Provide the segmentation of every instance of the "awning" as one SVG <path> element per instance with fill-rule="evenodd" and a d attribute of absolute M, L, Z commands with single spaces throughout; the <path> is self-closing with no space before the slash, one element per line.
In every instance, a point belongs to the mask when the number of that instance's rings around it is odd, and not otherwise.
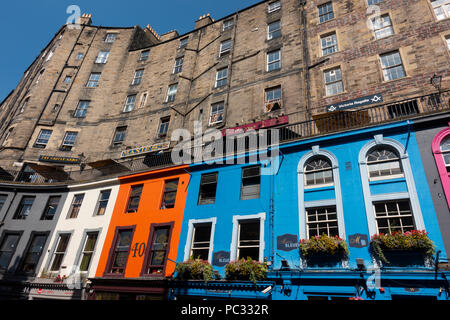
<path fill-rule="evenodd" d="M 58 181 L 67 181 L 69 177 L 67 172 L 64 171 L 62 167 L 42 165 L 33 163 L 27 163 L 27 165 L 37 173 L 43 177 L 47 179 L 50 179 Z"/>
<path fill-rule="evenodd" d="M 345 110 L 347 111 L 337 111 L 324 113 L 320 114 L 312 115 L 314 121 L 319 132 L 322 133 L 330 132 L 348 129 L 354 127 L 359 127 L 366 124 L 370 123 L 370 118 L 367 110 L 359 110 L 351 111 Z"/>
<path fill-rule="evenodd" d="M 93 162 L 88 163 L 89 166 L 100 171 L 105 175 L 119 173 L 129 171 L 129 168 L 119 163 L 112 159 L 108 159 L 104 160 L 101 160 Z"/>

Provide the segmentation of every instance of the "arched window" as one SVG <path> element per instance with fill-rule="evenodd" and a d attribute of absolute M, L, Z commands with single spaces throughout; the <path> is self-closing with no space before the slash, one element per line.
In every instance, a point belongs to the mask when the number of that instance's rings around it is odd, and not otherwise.
<path fill-rule="evenodd" d="M 329 185 L 333 185 L 333 174 L 331 162 L 327 158 L 323 157 L 314 157 L 306 163 L 304 168 L 305 184 L 306 187 L 319 186 Z"/>
<path fill-rule="evenodd" d="M 372 180 L 399 177 L 403 176 L 403 172 L 401 164 L 401 160 L 397 152 L 391 148 L 384 146 L 373 148 L 367 155 L 367 163 L 369 178 Z"/>
<path fill-rule="evenodd" d="M 444 161 L 447 171 L 448 172 L 450 172 L 450 135 L 447 135 L 442 141 L 440 147 L 441 151 Z"/>

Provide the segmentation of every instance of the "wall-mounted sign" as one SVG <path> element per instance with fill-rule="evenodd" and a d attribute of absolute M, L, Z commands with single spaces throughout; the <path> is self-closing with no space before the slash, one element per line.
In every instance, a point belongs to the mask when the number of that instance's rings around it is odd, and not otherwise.
<path fill-rule="evenodd" d="M 224 266 L 230 262 L 230 252 L 222 251 L 217 252 L 213 253 L 213 257 L 212 264 L 219 267 Z"/>
<path fill-rule="evenodd" d="M 73 157 L 58 156 L 54 156 L 42 155 L 39 157 L 39 161 L 42 162 L 58 163 L 71 164 L 80 164 L 82 159 Z"/>
<path fill-rule="evenodd" d="M 350 100 L 327 106 L 326 110 L 328 111 L 326 112 L 331 112 L 340 110 L 344 110 L 346 109 L 359 107 L 372 104 L 383 102 L 383 99 L 381 94 L 376 94 L 368 96 L 367 96 Z"/>
<path fill-rule="evenodd" d="M 257 130 L 261 129 L 268 128 L 278 125 L 285 124 L 289 123 L 289 119 L 288 116 L 280 116 L 282 117 L 274 118 L 257 122 L 240 126 L 232 128 L 222 130 L 222 136 L 232 135 L 242 133 L 244 133 L 249 130 Z"/>
<path fill-rule="evenodd" d="M 289 234 L 283 234 L 285 235 L 278 236 L 277 239 L 277 249 L 279 250 L 286 251 L 290 251 L 294 250 L 298 248 L 298 240 L 297 235 Z"/>
<path fill-rule="evenodd" d="M 148 146 L 141 147 L 122 151 L 121 156 L 122 157 L 127 157 L 148 153 L 163 150 L 168 149 L 170 145 L 170 142 L 162 142 L 164 143 L 160 143 Z"/>
<path fill-rule="evenodd" d="M 364 234 L 353 234 L 355 235 L 351 235 L 348 237 L 349 241 L 349 246 L 351 247 L 360 248 L 367 247 L 369 244 L 368 236 Z"/>

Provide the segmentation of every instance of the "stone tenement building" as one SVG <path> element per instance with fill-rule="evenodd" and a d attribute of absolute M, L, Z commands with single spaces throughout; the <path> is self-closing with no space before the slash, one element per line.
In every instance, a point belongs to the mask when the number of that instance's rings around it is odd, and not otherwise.
<path fill-rule="evenodd" d="M 63 170 L 76 171 L 88 164 L 93 168 L 123 160 L 122 151 L 169 142 L 171 132 L 178 127 L 192 130 L 195 119 L 203 122 L 203 130 L 212 127 L 222 130 L 273 119 L 262 123 L 268 126 L 312 121 L 308 132 L 295 132 L 297 138 L 356 125 L 363 126 L 380 120 L 377 116 L 364 111 L 346 109 L 379 104 L 392 104 L 381 117 L 384 122 L 401 116 L 425 113 L 440 97 L 435 95 L 438 90 L 445 92 L 449 85 L 450 17 L 449 0 L 332 0 L 281 0 L 261 2 L 217 20 L 208 15 L 200 16 L 193 30 L 183 35 L 174 30 L 160 36 L 150 26 L 122 28 L 92 25 L 91 15 L 85 13 L 80 19 L 80 28 L 62 27 L 26 71 L 18 85 L 0 105 L 0 162 L 4 174 L 16 179 L 18 171 L 46 172 L 45 162 L 51 161 Z M 321 125 L 320 118 L 335 116 L 333 129 Z"/>

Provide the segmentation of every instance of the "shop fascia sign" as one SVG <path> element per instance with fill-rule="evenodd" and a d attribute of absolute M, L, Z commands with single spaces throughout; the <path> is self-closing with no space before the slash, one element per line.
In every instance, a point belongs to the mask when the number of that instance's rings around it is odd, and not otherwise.
<path fill-rule="evenodd" d="M 160 143 L 148 146 L 144 146 L 132 149 L 122 151 L 121 155 L 122 159 L 123 157 L 127 157 L 139 155 L 157 151 L 168 149 L 170 145 L 170 142 L 162 142 L 164 143 Z"/>
<path fill-rule="evenodd" d="M 342 110 L 359 107 L 383 102 L 383 99 L 381 94 L 376 94 L 368 96 L 367 96 L 350 100 L 327 106 L 326 110 L 329 112 L 337 111 Z"/>

